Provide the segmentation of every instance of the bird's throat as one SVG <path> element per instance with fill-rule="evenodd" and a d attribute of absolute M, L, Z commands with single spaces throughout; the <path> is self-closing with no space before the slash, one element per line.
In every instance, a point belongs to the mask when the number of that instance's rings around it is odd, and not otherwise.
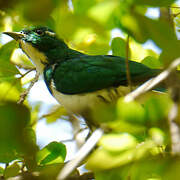
<path fill-rule="evenodd" d="M 47 59 L 47 57 L 41 52 L 37 50 L 39 49 L 34 48 L 31 44 L 22 40 L 20 42 L 20 46 L 23 51 L 32 61 L 35 65 L 38 72 L 42 74 L 46 63 L 48 62 Z"/>

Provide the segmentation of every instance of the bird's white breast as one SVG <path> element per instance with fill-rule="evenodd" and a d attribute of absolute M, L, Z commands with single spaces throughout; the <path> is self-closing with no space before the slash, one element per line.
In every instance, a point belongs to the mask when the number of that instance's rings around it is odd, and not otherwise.
<path fill-rule="evenodd" d="M 122 86 L 119 87 L 115 89 L 115 88 L 106 89 L 95 91 L 96 92 L 86 93 L 73 95 L 69 95 L 58 92 L 55 88 L 51 86 L 52 93 L 53 95 L 60 104 L 62 105 L 69 111 L 76 114 L 82 114 L 85 110 L 89 109 L 91 110 L 96 109 L 99 104 L 116 102 L 115 101 L 120 97 L 126 95 L 128 91 L 128 87 Z"/>

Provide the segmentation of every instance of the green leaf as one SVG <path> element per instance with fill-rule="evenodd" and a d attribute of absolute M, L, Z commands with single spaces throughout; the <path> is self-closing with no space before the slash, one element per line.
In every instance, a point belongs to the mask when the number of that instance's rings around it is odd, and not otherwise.
<path fill-rule="evenodd" d="M 112 54 L 116 56 L 126 57 L 126 43 L 124 39 L 119 37 L 117 37 L 113 39 L 111 45 L 112 50 Z M 130 55 L 129 56 L 130 58 Z"/>
<path fill-rule="evenodd" d="M 4 170 L 1 166 L 0 168 L 0 175 L 1 177 L 4 173 Z"/>
<path fill-rule="evenodd" d="M 88 14 L 88 16 L 102 24 L 106 24 L 110 17 L 117 6 L 118 5 L 118 1 L 100 1 L 102 2 L 98 3 L 89 9 Z M 102 15 L 103 13 L 103 17 Z M 104 13 L 105 12 L 107 13 Z"/>
<path fill-rule="evenodd" d="M 4 171 L 4 177 L 6 178 L 13 177 L 18 175 L 20 171 L 20 167 L 17 162 L 14 162 L 13 164 L 7 167 Z"/>
<path fill-rule="evenodd" d="M 177 39 L 176 35 L 173 30 L 172 28 L 167 22 L 159 20 L 153 20 L 149 18 L 138 14 L 134 14 L 136 19 L 141 33 L 148 38 L 151 38 L 160 48 L 165 49 L 167 48 L 166 44 L 163 43 L 168 43 L 169 45 L 176 41 L 177 44 Z M 144 34 L 143 32 L 144 30 Z"/>
<path fill-rule="evenodd" d="M 46 122 L 48 123 L 52 123 L 55 122 L 55 121 L 63 116 L 67 116 L 67 112 L 65 108 L 62 106 L 56 106 L 58 105 L 54 106 L 51 108 L 49 113 L 43 116 L 44 117 L 46 118 Z"/>
<path fill-rule="evenodd" d="M 156 45 L 160 47 L 163 51 L 168 52 L 169 55 L 166 58 L 166 63 L 171 61 L 172 60 L 176 57 L 178 57 L 180 53 L 179 53 L 178 49 L 180 49 L 180 44 L 177 39 L 176 35 L 173 29 L 168 22 L 167 22 L 160 20 L 153 20 L 144 16 L 138 14 L 134 14 L 134 18 L 136 18 L 138 28 L 137 32 L 135 29 L 133 33 L 136 40 L 140 40 L 139 37 L 143 37 L 144 40 L 152 39 L 156 44 Z M 167 45 L 168 43 L 168 47 Z"/>
<path fill-rule="evenodd" d="M 33 0 L 27 0 L 25 4 L 24 2 L 23 14 L 26 19 L 30 21 L 38 22 L 42 22 L 47 20 L 50 16 L 50 15 L 56 6 L 57 6 L 55 0 L 54 2 L 51 0 L 45 0 L 47 1 L 41 0 L 37 0 L 39 1 Z M 36 4 L 36 6 L 33 5 Z"/>
<path fill-rule="evenodd" d="M 23 150 L 24 148 L 25 152 L 28 152 L 28 154 L 32 154 L 32 152 L 37 150 L 36 143 L 36 136 L 35 131 L 31 128 L 33 127 L 28 126 L 24 128 L 23 132 L 22 136 L 23 134 L 23 141 L 24 139 L 23 146 L 24 144 Z"/>
<path fill-rule="evenodd" d="M 19 97 L 20 97 L 20 93 L 19 88 L 21 86 L 20 81 L 19 79 L 13 79 L 15 80 L 14 83 L 12 81 L 11 83 L 6 81 L 7 82 L 4 82 L 0 83 L 0 101 L 16 101 L 14 102 L 18 101 Z"/>
<path fill-rule="evenodd" d="M 170 99 L 167 94 L 157 94 L 152 96 L 144 102 L 145 115 L 147 120 L 148 120 L 148 123 L 151 127 L 156 126 L 163 128 L 164 127 L 165 129 L 167 125 L 164 120 L 168 115 L 170 108 L 172 104 L 171 100 Z"/>
<path fill-rule="evenodd" d="M 17 103 L 13 102 L 5 102 L 0 104 L 0 115 L 1 113 L 0 120 L 0 162 L 7 163 L 11 162 L 13 160 L 18 158 L 22 152 L 24 145 L 24 139 L 23 135 L 24 129 L 28 124 L 30 121 L 30 114 L 29 110 L 26 106 L 22 105 L 18 105 Z"/>
<path fill-rule="evenodd" d="M 0 48 L 0 83 L 2 80 L 6 80 L 10 79 L 11 80 L 15 78 L 14 75 L 19 73 L 18 69 L 12 64 L 11 65 L 10 58 L 16 46 L 16 42 L 15 41 L 11 41 L 7 43 Z"/>
<path fill-rule="evenodd" d="M 27 169 L 31 171 L 32 170 L 35 168 L 36 168 L 37 164 L 36 159 L 36 153 L 37 153 L 39 149 L 37 145 L 36 144 L 36 136 L 35 131 L 31 128 L 33 127 L 28 126 L 24 128 L 22 134 L 22 138 L 19 140 L 21 141 L 20 144 L 20 157 L 23 157 L 23 159 Z"/>
<path fill-rule="evenodd" d="M 134 37 L 138 42 L 143 43 L 147 41 L 148 39 L 152 39 L 156 44 L 158 46 L 164 51 L 167 52 L 166 63 L 169 62 L 180 55 L 180 53 L 178 49 L 180 49 L 180 44 L 177 39 L 176 35 L 173 29 L 168 22 L 160 20 L 154 20 L 147 17 L 134 12 L 133 13 L 127 12 L 124 14 L 119 14 L 118 17 L 120 21 L 120 22 L 119 26 L 124 29 L 127 33 Z"/>
<path fill-rule="evenodd" d="M 164 156 L 160 155 L 162 156 L 151 156 L 147 158 L 137 161 L 135 161 L 124 166 L 119 168 L 112 169 L 105 171 L 95 172 L 95 179 L 100 180 L 106 180 L 119 179 L 126 180 L 128 179 L 135 180 L 176 180 L 180 179 L 180 174 L 179 170 L 180 166 L 180 161 L 179 157 L 175 157 L 168 155 Z"/>
<path fill-rule="evenodd" d="M 43 165 L 59 163 L 63 163 L 65 159 L 66 155 L 66 148 L 64 144 L 57 142 L 51 142 L 37 153 L 37 161 L 39 165 Z"/>
<path fill-rule="evenodd" d="M 36 169 L 40 174 L 40 179 L 45 180 L 53 180 L 57 179 L 57 176 L 62 168 L 64 167 L 64 163 L 56 163 L 58 164 L 53 164 L 45 165 L 41 166 L 41 165 L 36 168 Z"/>
<path fill-rule="evenodd" d="M 143 138 L 145 135 L 146 129 L 145 125 L 139 124 L 137 124 L 133 123 L 133 126 L 131 122 L 123 121 L 120 119 L 116 119 L 118 120 L 113 120 L 112 122 L 108 123 L 108 127 L 115 131 L 120 132 L 130 133 L 134 135 L 140 134 L 141 135 L 143 134 L 144 135 Z"/>
<path fill-rule="evenodd" d="M 148 56 L 144 58 L 141 62 L 143 64 L 151 68 L 156 69 L 160 68 L 161 66 L 161 65 L 160 61 L 156 58 L 152 56 Z"/>
<path fill-rule="evenodd" d="M 162 146 L 165 140 L 166 136 L 165 134 L 161 129 L 157 128 L 152 128 L 149 130 L 149 134 L 153 141 L 157 143 L 155 144 L 159 144 L 158 145 Z"/>
<path fill-rule="evenodd" d="M 99 171 L 115 168 L 122 166 L 131 162 L 133 162 L 141 159 L 146 157 L 146 156 L 150 155 L 151 151 L 152 148 L 156 147 L 156 145 L 153 141 L 149 140 L 146 141 L 141 144 L 138 145 L 134 148 L 132 148 L 132 147 L 120 153 L 113 153 L 112 151 L 108 151 L 108 150 L 102 147 L 101 147 L 91 154 L 87 162 L 86 167 L 88 169 L 96 172 Z"/>
<path fill-rule="evenodd" d="M 106 126 L 105 124 L 106 122 L 106 124 L 111 122 L 115 120 L 116 120 L 117 116 L 116 110 L 116 106 L 113 104 L 114 105 L 110 104 L 112 105 L 108 104 L 99 104 L 99 106 L 98 104 L 94 110 L 93 108 L 92 114 L 93 120 L 96 124 L 97 122 Z"/>
<path fill-rule="evenodd" d="M 95 3 L 95 0 L 88 1 L 80 0 L 72 0 L 73 5 L 74 9 L 74 13 L 83 15 L 87 13 L 90 8 L 94 5 L 95 5 L 96 1 Z"/>
<path fill-rule="evenodd" d="M 133 148 L 137 145 L 137 142 L 135 138 L 133 138 L 135 137 L 129 134 L 125 133 L 123 134 L 111 134 L 105 135 L 101 138 L 100 143 L 100 145 L 102 145 L 104 149 L 105 149 L 112 152 L 119 152 L 127 150 Z"/>
<path fill-rule="evenodd" d="M 134 0 L 134 3 L 137 5 L 144 5 L 156 7 L 168 7 L 177 0 Z"/>
<path fill-rule="evenodd" d="M 120 98 L 118 101 L 117 105 L 117 109 L 118 117 L 120 120 L 123 120 L 128 122 L 140 124 L 144 124 L 145 122 L 145 112 L 143 107 L 138 102 L 134 101 L 129 102 L 125 102 L 123 98 Z"/>

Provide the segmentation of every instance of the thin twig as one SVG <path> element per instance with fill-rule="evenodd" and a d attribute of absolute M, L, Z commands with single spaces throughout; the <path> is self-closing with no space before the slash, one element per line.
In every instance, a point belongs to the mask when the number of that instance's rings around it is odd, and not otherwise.
<path fill-rule="evenodd" d="M 70 139 L 62 140 L 59 142 L 64 143 L 75 141 L 74 140 L 74 138 L 72 138 Z"/>
<path fill-rule="evenodd" d="M 37 71 L 35 77 L 33 80 L 32 80 L 28 88 L 22 93 L 21 92 L 20 98 L 17 103 L 18 104 L 23 104 L 24 101 L 29 92 L 33 86 L 38 80 L 40 75 Z"/>
<path fill-rule="evenodd" d="M 22 75 L 18 78 L 21 79 L 34 70 L 36 69 L 29 69 L 28 71 L 23 74 L 20 74 Z"/>
<path fill-rule="evenodd" d="M 21 69 L 28 70 L 32 70 L 30 69 L 35 70 L 36 70 L 36 68 L 31 66 L 32 65 L 26 65 L 22 64 L 18 63 L 20 64 L 12 62 L 12 64 L 16 66 Z"/>
<path fill-rule="evenodd" d="M 180 11 L 179 13 L 173 14 L 172 15 L 174 18 L 178 16 L 179 14 L 180 16 Z"/>
<path fill-rule="evenodd" d="M 171 63 L 167 69 L 162 72 L 157 76 L 156 77 L 151 79 L 147 81 L 143 84 L 140 86 L 135 90 L 125 96 L 125 101 L 128 102 L 133 100 L 146 92 L 150 90 L 166 79 L 175 68 L 179 65 L 180 65 L 180 58 L 175 59 L 172 63 Z"/>
<path fill-rule="evenodd" d="M 63 180 L 67 178 L 77 167 L 80 163 L 90 152 L 96 145 L 103 134 L 103 130 L 102 129 L 98 129 L 94 131 L 90 137 L 86 142 L 80 149 L 75 156 L 75 158 L 66 164 L 59 174 L 57 179 L 59 180 Z"/>
<path fill-rule="evenodd" d="M 128 85 L 130 89 L 130 93 L 132 91 L 131 76 L 130 75 L 129 60 L 129 35 L 127 36 L 126 49 L 126 74 Z"/>

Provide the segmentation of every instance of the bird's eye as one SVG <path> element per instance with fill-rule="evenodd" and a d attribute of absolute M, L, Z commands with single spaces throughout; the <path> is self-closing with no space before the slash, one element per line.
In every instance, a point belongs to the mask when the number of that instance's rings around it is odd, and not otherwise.
<path fill-rule="evenodd" d="M 39 29 L 35 31 L 38 35 L 43 35 L 45 33 L 41 30 Z"/>

